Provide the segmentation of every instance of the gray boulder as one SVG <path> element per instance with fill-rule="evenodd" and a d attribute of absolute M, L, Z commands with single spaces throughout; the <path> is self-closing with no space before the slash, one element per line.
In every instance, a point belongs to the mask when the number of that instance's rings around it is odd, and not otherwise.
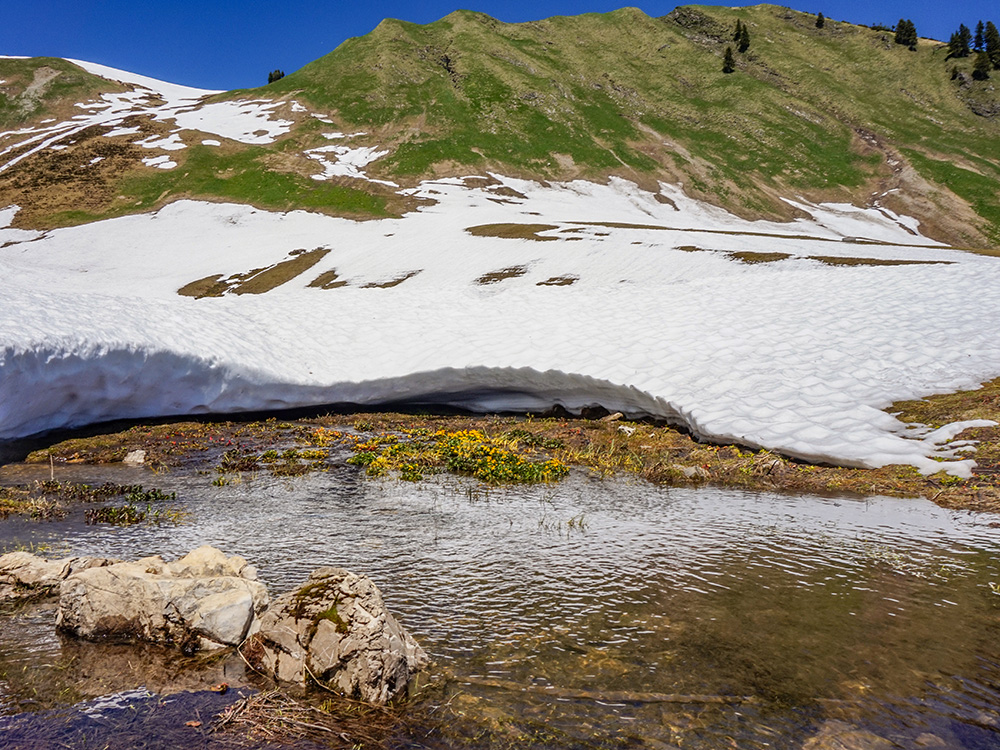
<path fill-rule="evenodd" d="M 69 557 L 56 560 L 48 560 L 23 551 L 16 551 L 0 556 L 0 603 L 39 598 L 52 594 L 64 579 L 73 573 L 95 567 L 107 566 L 118 561 L 101 558 Z"/>
<path fill-rule="evenodd" d="M 337 568 L 325 567 L 313 572 L 304 586 L 277 599 L 262 618 L 259 632 L 244 645 L 243 653 L 254 667 L 280 681 L 304 684 L 312 679 L 336 690 L 345 696 L 371 703 L 384 704 L 396 697 L 405 689 L 412 675 L 430 663 L 427 654 L 385 608 L 380 591 L 368 577 Z"/>
<path fill-rule="evenodd" d="M 158 556 L 74 572 L 61 581 L 57 627 L 67 633 L 90 640 L 145 641 L 181 648 L 185 653 L 238 645 L 257 628 L 259 615 L 266 609 L 269 599 L 266 587 L 257 580 L 257 571 L 240 556 L 227 557 L 214 547 L 202 546 L 174 563 L 166 563 Z"/>

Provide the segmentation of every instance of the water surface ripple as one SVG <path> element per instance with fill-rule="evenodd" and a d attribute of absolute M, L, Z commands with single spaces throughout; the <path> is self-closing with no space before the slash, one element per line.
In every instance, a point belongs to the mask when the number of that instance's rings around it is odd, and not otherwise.
<path fill-rule="evenodd" d="M 1000 748 L 1000 526 L 992 517 L 944 510 L 924 501 L 807 497 L 721 490 L 661 488 L 626 479 L 598 479 L 577 473 L 559 485 L 490 489 L 452 477 L 418 483 L 369 481 L 346 469 L 289 480 L 260 477 L 224 487 L 210 486 L 211 476 L 170 474 L 152 478 L 137 471 L 79 468 L 75 480 L 139 481 L 175 491 L 191 519 L 181 526 L 83 527 L 76 518 L 50 525 L 8 520 L 2 527 L 5 544 L 47 543 L 67 552 L 133 558 L 154 553 L 172 558 L 206 542 L 254 561 L 274 594 L 289 590 L 320 564 L 367 572 L 381 588 L 390 607 L 437 660 L 437 674 L 448 676 L 441 700 L 491 734 L 541 746 L 734 747 L 801 747 L 806 738 L 831 727 L 876 734 L 902 747 Z M 663 703 L 663 693 L 716 697 L 717 703 Z M 469 730 L 466 740 L 440 739 L 441 745 L 482 744 L 483 733 Z M 58 649 L 58 641 L 38 637 L 37 651 Z"/>

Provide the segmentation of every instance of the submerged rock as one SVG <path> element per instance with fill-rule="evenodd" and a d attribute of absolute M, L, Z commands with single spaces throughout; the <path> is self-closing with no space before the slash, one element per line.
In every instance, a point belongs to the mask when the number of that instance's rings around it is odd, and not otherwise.
<path fill-rule="evenodd" d="M 255 667 L 281 681 L 305 683 L 311 678 L 337 690 L 346 696 L 371 703 L 385 704 L 405 689 L 412 675 L 430 663 L 426 653 L 386 609 L 380 591 L 368 577 L 337 568 L 325 567 L 314 571 L 300 589 L 278 598 L 262 618 L 260 630 L 244 647 L 244 654 Z"/>
<path fill-rule="evenodd" d="M 890 741 L 871 732 L 837 720 L 829 720 L 822 725 L 818 733 L 804 743 L 803 750 L 889 750 L 897 746 Z"/>
<path fill-rule="evenodd" d="M 81 638 L 121 641 L 139 640 L 179 647 L 185 652 L 239 645 L 257 626 L 259 615 L 266 609 L 269 599 L 266 587 L 257 580 L 256 570 L 240 556 L 227 557 L 214 547 L 202 546 L 174 563 L 166 563 L 158 556 L 74 572 L 61 581 L 57 628 Z"/>
<path fill-rule="evenodd" d="M 52 594 L 65 578 L 74 573 L 91 568 L 107 566 L 119 561 L 103 558 L 69 557 L 56 560 L 48 560 L 23 551 L 15 551 L 0 556 L 0 603 L 36 598 Z"/>

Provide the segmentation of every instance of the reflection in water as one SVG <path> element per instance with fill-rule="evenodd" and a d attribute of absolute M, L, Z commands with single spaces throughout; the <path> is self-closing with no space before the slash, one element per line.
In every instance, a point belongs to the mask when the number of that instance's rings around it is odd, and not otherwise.
<path fill-rule="evenodd" d="M 289 480 L 260 477 L 235 485 L 212 487 L 210 476 L 169 474 L 153 478 L 139 470 L 80 467 L 76 481 L 139 481 L 177 492 L 192 521 L 179 527 L 84 527 L 77 518 L 47 525 L 8 520 L 0 529 L 5 545 L 49 543 L 77 554 L 176 557 L 205 542 L 254 561 L 274 594 L 291 589 L 318 565 L 339 565 L 371 575 L 395 612 L 436 660 L 437 687 L 425 701 L 447 703 L 447 733 L 439 725 L 423 744 L 679 747 L 799 747 L 819 731 L 871 732 L 904 747 L 1000 748 L 1000 598 L 988 584 L 1000 582 L 1000 531 L 987 517 L 951 512 L 922 501 L 833 499 L 742 493 L 717 489 L 666 489 L 623 479 L 603 481 L 576 475 L 560 485 L 489 489 L 451 478 L 417 484 L 364 480 L 348 469 Z M 62 652 L 49 630 L 20 626 L 0 631 L 0 659 L 29 659 L 42 671 Z M 8 701 L 20 690 L 8 667 Z"/>

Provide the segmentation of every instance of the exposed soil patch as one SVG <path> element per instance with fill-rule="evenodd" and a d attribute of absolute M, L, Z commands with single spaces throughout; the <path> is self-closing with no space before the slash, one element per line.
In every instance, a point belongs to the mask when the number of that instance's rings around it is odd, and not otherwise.
<path fill-rule="evenodd" d="M 536 286 L 567 286 L 573 284 L 580 279 L 578 276 L 570 275 L 565 275 L 563 276 L 558 276 L 552 277 L 543 281 L 537 282 Z"/>
<path fill-rule="evenodd" d="M 379 288 L 383 289 L 396 287 L 397 286 L 421 273 L 421 270 L 414 270 L 388 281 L 380 282 L 372 282 L 362 285 L 361 288 Z"/>
<path fill-rule="evenodd" d="M 225 279 L 219 274 L 206 277 L 189 283 L 178 290 L 178 295 L 198 298 L 209 297 L 219 297 L 226 293 L 243 294 L 263 294 L 295 278 L 311 268 L 331 251 L 327 248 L 318 248 L 312 251 L 298 250 L 291 253 L 292 257 L 266 268 L 252 270 L 242 274 L 235 274 Z"/>
<path fill-rule="evenodd" d="M 792 257 L 790 254 L 777 252 L 769 253 L 764 253 L 747 251 L 731 253 L 730 257 L 747 264 L 756 264 L 776 262 Z"/>
<path fill-rule="evenodd" d="M 527 268 L 523 266 L 513 266 L 485 274 L 476 279 L 475 283 L 482 285 L 487 285 L 497 283 L 507 279 L 520 277 L 526 274 Z"/>
<path fill-rule="evenodd" d="M 345 280 L 339 280 L 339 276 L 335 269 L 331 269 L 322 273 L 315 279 L 307 285 L 310 288 L 318 288 L 326 290 L 348 286 L 350 284 Z"/>
<path fill-rule="evenodd" d="M 46 218 L 55 214 L 96 213 L 106 211 L 120 202 L 117 186 L 122 176 L 131 170 L 143 168 L 141 159 L 150 155 L 150 151 L 123 139 L 104 137 L 111 128 L 92 126 L 53 144 L 66 147 L 58 150 L 45 149 L 5 170 L 0 185 L 0 205 L 14 204 L 23 207 L 14 218 L 14 225 L 26 228 L 45 224 Z M 146 118 L 131 117 L 122 126 L 139 127 L 143 134 L 154 134 L 158 131 Z"/>
<path fill-rule="evenodd" d="M 805 256 L 809 259 L 818 261 L 831 266 L 892 266 L 915 265 L 945 265 L 952 263 L 949 261 L 936 261 L 902 260 L 868 258 L 825 256 Z"/>
<path fill-rule="evenodd" d="M 545 224 L 528 224 L 502 223 L 475 226 L 466 228 L 466 231 L 474 236 L 485 237 L 494 237 L 510 239 L 525 239 L 539 241 L 553 241 L 560 238 L 539 235 L 540 232 L 555 230 L 558 226 Z"/>

